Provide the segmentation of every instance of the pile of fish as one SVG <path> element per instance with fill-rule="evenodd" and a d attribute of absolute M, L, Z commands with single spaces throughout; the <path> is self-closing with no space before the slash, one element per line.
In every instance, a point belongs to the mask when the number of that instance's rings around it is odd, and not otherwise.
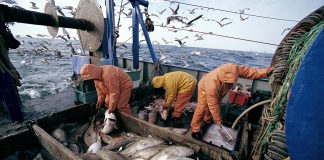
<path fill-rule="evenodd" d="M 167 112 L 163 111 L 163 109 L 165 101 L 164 99 L 155 99 L 152 103 L 148 104 L 150 105 L 141 110 L 135 110 L 133 114 L 138 118 L 142 120 L 148 121 L 150 123 L 156 124 L 157 120 L 160 118 L 164 120 L 166 120 L 169 115 L 169 112 Z M 185 108 L 183 112 L 184 114 L 185 115 L 192 116 L 196 107 L 196 102 L 190 102 Z M 171 106 L 172 109 L 174 105 L 174 102 Z"/>
<path fill-rule="evenodd" d="M 87 159 L 94 160 L 92 159 L 123 160 L 167 160 L 188 159 L 192 159 L 187 157 L 194 155 L 194 151 L 187 147 L 171 145 L 163 140 L 158 138 L 150 137 L 152 136 L 145 137 L 139 136 L 133 133 L 128 133 L 118 130 L 116 116 L 112 113 L 106 111 L 104 115 L 105 115 L 103 120 L 95 116 L 91 120 L 91 122 L 81 123 L 74 123 L 61 125 L 60 127 L 52 132 L 52 136 L 67 147 L 74 153 L 83 159 Z"/>

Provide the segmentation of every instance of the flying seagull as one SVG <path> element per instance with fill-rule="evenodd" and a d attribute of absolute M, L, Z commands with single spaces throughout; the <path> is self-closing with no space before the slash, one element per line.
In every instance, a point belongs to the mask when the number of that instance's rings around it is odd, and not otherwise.
<path fill-rule="evenodd" d="M 180 47 L 185 46 L 183 45 L 187 42 L 182 42 L 182 41 L 178 39 L 174 40 L 177 41 L 179 43 Z"/>
<path fill-rule="evenodd" d="M 158 13 L 161 15 L 167 10 L 165 9 L 161 11 Z"/>
<path fill-rule="evenodd" d="M 198 20 L 203 17 L 203 15 L 199 15 L 199 16 L 191 20 L 187 23 L 187 26 L 191 26 L 193 22 Z"/>
<path fill-rule="evenodd" d="M 177 15 L 178 13 L 179 8 L 179 4 L 178 4 L 176 9 L 175 10 L 170 7 L 169 7 L 171 10 L 173 14 L 173 15 Z"/>
<path fill-rule="evenodd" d="M 37 7 L 35 2 L 30 2 L 32 5 L 32 7 L 30 8 L 35 9 L 39 9 L 39 7 Z"/>

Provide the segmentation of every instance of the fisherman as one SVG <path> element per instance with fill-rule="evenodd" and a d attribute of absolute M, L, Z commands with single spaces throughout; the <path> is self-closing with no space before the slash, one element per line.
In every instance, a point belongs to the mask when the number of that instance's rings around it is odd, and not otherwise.
<path fill-rule="evenodd" d="M 245 66 L 233 64 L 223 64 L 204 76 L 200 81 L 198 85 L 198 102 L 191 123 L 192 137 L 198 139 L 202 138 L 202 133 L 201 129 L 203 124 L 210 124 L 212 121 L 219 126 L 222 127 L 222 122 L 220 110 L 220 104 L 222 99 L 229 91 L 232 87 L 234 83 L 238 80 L 238 77 L 253 79 L 257 79 L 261 78 L 268 77 L 272 71 L 272 67 L 261 69 L 253 68 Z"/>
<path fill-rule="evenodd" d="M 154 77 L 152 81 L 153 87 L 158 88 L 163 87 L 166 91 L 166 98 L 162 113 L 162 119 L 166 120 L 171 105 L 175 100 L 172 116 L 171 123 L 172 121 L 175 126 L 178 126 L 182 124 L 181 116 L 185 108 L 188 104 L 191 97 L 196 87 L 197 81 L 193 76 L 185 72 L 178 71 L 174 72 L 167 73 L 162 76 L 158 76 Z"/>
<path fill-rule="evenodd" d="M 105 103 L 109 113 L 115 112 L 116 110 L 122 112 L 132 115 L 131 114 L 130 106 L 128 102 L 130 98 L 132 87 L 132 79 L 128 75 L 128 74 L 121 69 L 117 67 L 110 65 L 99 66 L 91 64 L 86 64 L 81 67 L 80 72 L 82 80 L 89 80 L 93 79 L 94 81 L 98 97 L 98 100 L 96 106 L 97 109 L 101 107 Z"/>

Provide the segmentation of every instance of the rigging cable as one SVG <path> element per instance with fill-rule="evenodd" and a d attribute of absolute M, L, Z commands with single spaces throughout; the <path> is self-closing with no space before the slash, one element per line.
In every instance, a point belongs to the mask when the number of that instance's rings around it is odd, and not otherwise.
<path fill-rule="evenodd" d="M 253 14 L 243 13 L 235 11 L 233 11 L 222 9 L 217 8 L 209 7 L 193 4 L 181 2 L 173 0 L 162 0 L 165 1 L 172 3 L 176 3 L 185 5 L 190 6 L 202 8 L 207 8 L 205 9 L 220 11 L 230 13 L 243 15 L 247 15 L 248 16 L 261 18 L 268 19 L 284 21 L 296 22 L 300 22 L 296 20 L 295 20 L 279 18 L 264 16 L 257 15 Z"/>
<path fill-rule="evenodd" d="M 206 32 L 198 31 L 190 29 L 186 29 L 182 28 L 171 27 L 160 25 L 154 25 L 156 26 L 165 28 L 174 29 L 186 31 L 198 33 L 209 35 L 212 35 L 226 38 L 239 40 L 251 42 L 256 43 L 270 45 L 274 46 L 278 46 L 278 45 L 273 43 L 265 42 L 254 40 L 253 40 L 242 38 L 230 36 L 218 34 L 216 34 L 212 32 Z"/>

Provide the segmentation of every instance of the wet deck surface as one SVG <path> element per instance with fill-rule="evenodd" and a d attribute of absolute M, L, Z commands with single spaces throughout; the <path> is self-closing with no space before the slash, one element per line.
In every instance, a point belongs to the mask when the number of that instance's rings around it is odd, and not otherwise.
<path fill-rule="evenodd" d="M 25 121 L 34 119 L 38 119 L 47 116 L 51 115 L 53 113 L 61 111 L 70 108 L 75 105 L 74 104 L 74 93 L 72 89 L 70 89 L 65 91 L 58 94 L 52 95 L 47 96 L 42 98 L 32 99 L 27 101 L 22 105 L 24 105 L 23 112 Z M 0 112 L 0 138 L 19 131 L 25 128 L 25 127 L 24 123 L 16 123 L 18 122 L 12 123 L 9 118 L 9 117 L 2 112 Z"/>

